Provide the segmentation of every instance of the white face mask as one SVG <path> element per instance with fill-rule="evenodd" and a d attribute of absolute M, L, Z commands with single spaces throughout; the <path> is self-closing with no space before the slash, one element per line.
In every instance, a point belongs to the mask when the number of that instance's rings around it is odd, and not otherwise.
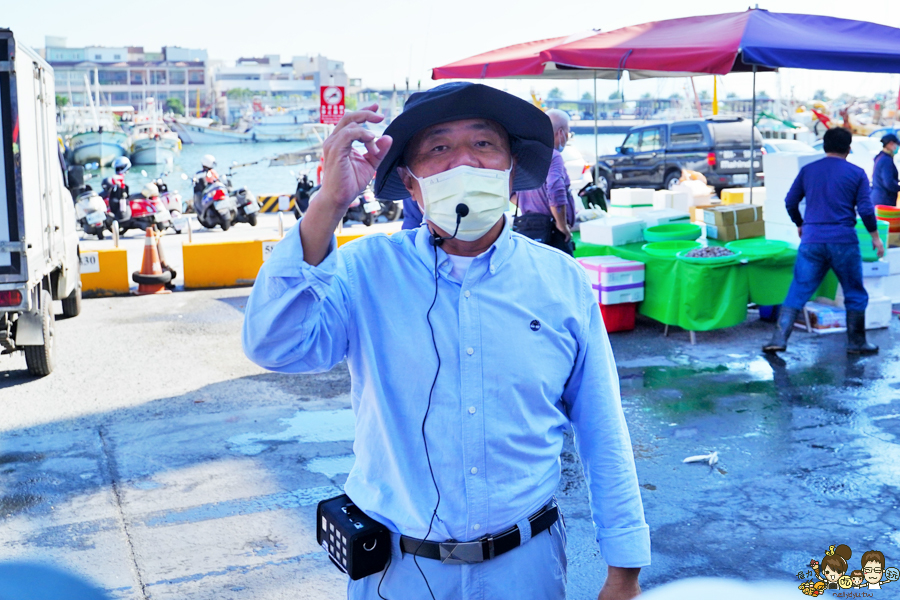
<path fill-rule="evenodd" d="M 509 180 L 512 167 L 504 171 L 477 168 L 469 166 L 460 166 L 430 177 L 419 178 L 409 170 L 410 175 L 416 179 L 419 183 L 425 207 L 424 218 L 451 235 L 456 229 L 457 217 L 456 206 L 464 203 L 470 211 L 461 219 L 456 238 L 465 241 L 474 241 L 485 235 L 497 222 L 508 208 L 510 192 Z"/>

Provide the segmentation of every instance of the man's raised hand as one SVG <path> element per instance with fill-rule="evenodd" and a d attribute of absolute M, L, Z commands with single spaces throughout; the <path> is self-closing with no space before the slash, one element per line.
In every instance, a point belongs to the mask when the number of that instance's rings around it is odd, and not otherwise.
<path fill-rule="evenodd" d="M 384 117 L 376 113 L 377 103 L 357 111 L 346 113 L 323 145 L 323 180 L 319 195 L 341 207 L 345 210 L 365 188 L 375 175 L 376 169 L 390 148 L 392 141 L 389 136 L 376 137 L 374 133 L 363 127 L 365 123 L 380 123 Z M 363 143 L 367 150 L 366 154 L 359 153 L 352 146 L 355 141 Z"/>

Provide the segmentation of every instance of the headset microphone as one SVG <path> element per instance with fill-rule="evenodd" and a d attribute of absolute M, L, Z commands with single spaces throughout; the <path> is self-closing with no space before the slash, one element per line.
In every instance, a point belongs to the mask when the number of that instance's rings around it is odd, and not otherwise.
<path fill-rule="evenodd" d="M 456 238 L 461 221 L 461 219 L 469 214 L 469 208 L 465 203 L 460 203 L 454 208 L 457 215 L 456 224 L 454 232 L 451 237 L 441 237 L 432 231 L 432 238 L 431 242 L 433 246 L 438 247 L 442 246 L 445 241 L 447 240 Z"/>

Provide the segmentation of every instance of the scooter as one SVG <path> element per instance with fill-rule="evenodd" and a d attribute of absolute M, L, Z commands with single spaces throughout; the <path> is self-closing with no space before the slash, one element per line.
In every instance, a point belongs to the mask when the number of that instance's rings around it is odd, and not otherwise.
<path fill-rule="evenodd" d="M 219 181 L 214 181 L 205 187 L 199 196 L 195 195 L 194 210 L 197 214 L 199 223 L 208 229 L 213 229 L 218 225 L 226 232 L 236 220 L 238 211 L 238 206 L 236 198 L 229 195 L 226 186 Z"/>
<path fill-rule="evenodd" d="M 85 234 L 97 236 L 100 240 L 104 239 L 104 231 L 112 231 L 113 216 L 109 214 L 107 205 L 103 198 L 88 186 L 86 190 L 79 194 L 75 201 L 75 211 L 77 220 Z"/>
<path fill-rule="evenodd" d="M 258 162 L 242 164 L 233 163 L 225 175 L 225 185 L 229 195 L 233 197 L 236 203 L 237 207 L 235 222 L 245 222 L 253 226 L 257 225 L 260 206 L 256 199 L 255 195 L 243 186 L 235 190 L 232 183 L 233 169 L 244 166 L 249 166 Z"/>
<path fill-rule="evenodd" d="M 149 227 L 155 227 L 161 230 L 171 226 L 172 219 L 171 215 L 158 196 L 147 198 L 140 194 L 129 195 L 128 187 L 120 176 L 114 176 L 104 180 L 103 184 L 108 210 L 112 218 L 118 222 L 119 232 L 123 234 L 130 229 L 138 229 L 145 230 Z M 100 193 L 102 198 L 104 193 Z"/>
<path fill-rule="evenodd" d="M 170 174 L 170 171 L 165 171 L 158 176 L 153 182 L 157 187 L 159 191 L 159 198 L 163 206 L 169 211 L 171 218 L 171 227 L 179 234 L 183 232 L 187 226 L 187 220 L 182 218 L 185 208 L 181 194 L 176 190 L 170 190 L 167 185 L 164 178 Z M 146 171 L 142 171 L 142 175 L 146 177 L 147 175 Z"/>
<path fill-rule="evenodd" d="M 299 220 L 304 213 L 308 210 L 310 198 L 321 186 L 315 185 L 306 174 L 297 174 L 297 185 L 293 199 L 294 201 L 293 210 L 295 217 Z"/>
<path fill-rule="evenodd" d="M 370 226 L 374 223 L 376 218 L 380 215 L 383 209 L 382 203 L 376 199 L 371 186 L 367 186 L 363 192 L 351 203 L 343 219 L 344 224 L 350 220 L 361 221 L 365 226 Z"/>

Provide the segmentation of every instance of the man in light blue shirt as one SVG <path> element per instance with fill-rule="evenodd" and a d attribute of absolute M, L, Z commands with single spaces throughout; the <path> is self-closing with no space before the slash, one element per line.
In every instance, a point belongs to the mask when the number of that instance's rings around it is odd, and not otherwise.
<path fill-rule="evenodd" d="M 345 115 L 324 146 L 324 181 L 303 219 L 276 247 L 260 273 L 247 305 L 243 334 L 245 353 L 259 365 L 281 372 L 322 372 L 347 359 L 352 379 L 351 402 L 356 416 L 355 461 L 344 490 L 358 507 L 392 531 L 392 558 L 383 571 L 348 584 L 349 599 L 556 599 L 565 597 L 565 532 L 552 496 L 559 483 L 564 431 L 572 424 L 591 494 L 591 508 L 600 551 L 610 567 L 599 600 L 627 600 L 639 594 L 638 573 L 650 560 L 649 531 L 644 519 L 630 439 L 621 406 L 614 359 L 588 279 L 577 263 L 565 254 L 512 232 L 504 213 L 511 192 L 540 186 L 547 176 L 552 149 L 552 129 L 546 116 L 528 103 L 487 86 L 454 82 L 411 96 L 403 112 L 378 139 L 360 124 L 382 120 L 371 107 Z M 423 209 L 427 226 L 393 234 L 368 236 L 336 250 L 334 231 L 348 205 L 375 174 L 377 196 L 396 200 L 411 195 Z M 352 150 L 354 140 L 366 144 L 365 156 Z"/>

